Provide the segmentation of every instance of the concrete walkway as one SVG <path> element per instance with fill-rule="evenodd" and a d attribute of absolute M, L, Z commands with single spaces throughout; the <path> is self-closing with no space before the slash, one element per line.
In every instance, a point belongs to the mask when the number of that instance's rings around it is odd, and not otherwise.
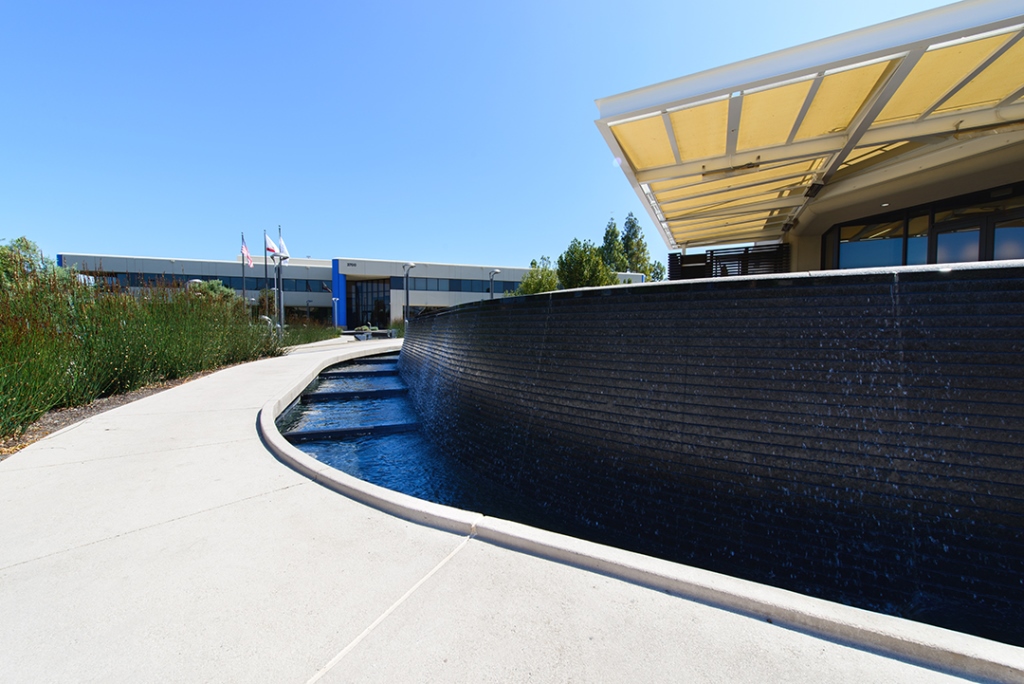
<path fill-rule="evenodd" d="M 827 604 L 733 580 L 479 518 L 462 535 L 402 519 L 332 490 L 279 461 L 257 430 L 259 410 L 287 396 L 331 359 L 395 347 L 394 341 L 309 345 L 281 358 L 234 367 L 94 417 L 43 439 L 0 464 L 0 682 L 21 682 L 604 682 L 962 682 L 950 672 L 985 674 L 1000 681 L 1024 681 L 1024 650 L 927 627 Z M 942 672 L 821 637 L 832 627 L 817 628 L 822 616 L 912 638 L 908 658 L 938 664 Z M 711 587 L 700 602 L 648 587 Z M 778 601 L 786 605 L 778 612 L 795 630 L 762 617 Z M 753 603 L 728 603 L 736 593 L 754 595 Z M 794 608 L 804 606 L 814 617 L 802 623 Z M 544 559 L 562 554 L 577 566 Z M 949 657 L 924 654 L 928 643 Z M 892 651 L 883 641 L 869 649 Z M 604 567 L 604 575 L 578 566 Z M 453 513 L 453 530 L 465 519 Z M 535 548 L 532 554 L 506 547 Z"/>

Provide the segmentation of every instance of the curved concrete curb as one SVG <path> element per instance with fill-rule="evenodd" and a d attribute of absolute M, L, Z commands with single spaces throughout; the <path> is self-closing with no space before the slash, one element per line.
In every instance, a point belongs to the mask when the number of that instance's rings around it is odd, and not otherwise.
<path fill-rule="evenodd" d="M 327 366 L 368 355 L 401 349 L 400 339 L 391 344 L 345 351 L 319 360 L 287 392 L 265 404 L 258 415 L 258 429 L 266 444 L 279 460 L 322 485 L 375 508 L 418 523 L 464 535 L 743 614 L 781 626 L 959 676 L 1009 684 L 1024 682 L 1024 649 L 912 621 L 876 613 L 551 532 L 426 501 L 370 484 L 323 464 L 285 441 L 275 426 L 275 420 Z"/>
<path fill-rule="evenodd" d="M 328 357 L 322 357 L 307 370 L 287 392 L 267 402 L 258 415 L 258 430 L 265 443 L 281 461 L 318 483 L 358 501 L 408 520 L 464 535 L 472 535 L 475 524 L 484 516 L 426 501 L 365 482 L 322 463 L 288 443 L 276 428 L 275 420 L 326 367 L 364 356 L 396 351 L 401 348 L 401 339 L 369 349 L 364 347 L 337 353 Z"/>

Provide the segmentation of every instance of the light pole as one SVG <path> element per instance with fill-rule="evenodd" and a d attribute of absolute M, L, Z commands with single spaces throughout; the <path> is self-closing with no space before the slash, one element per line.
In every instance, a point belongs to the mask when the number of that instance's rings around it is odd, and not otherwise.
<path fill-rule="evenodd" d="M 409 308 L 409 295 L 410 285 L 409 272 L 416 267 L 415 263 L 410 262 L 403 265 L 404 271 L 405 299 L 404 315 L 403 319 L 405 327 L 408 328 Z"/>
<path fill-rule="evenodd" d="M 490 299 L 494 299 L 494 276 L 501 273 L 501 269 L 493 269 L 489 271 L 490 285 Z"/>

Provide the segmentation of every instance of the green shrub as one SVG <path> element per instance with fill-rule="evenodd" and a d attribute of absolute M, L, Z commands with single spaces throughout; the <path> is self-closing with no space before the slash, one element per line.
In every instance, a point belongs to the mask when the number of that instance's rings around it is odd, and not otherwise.
<path fill-rule="evenodd" d="M 0 437 L 19 433 L 45 412 L 56 407 L 79 405 L 99 397 L 129 391 L 154 381 L 178 378 L 226 365 L 281 354 L 281 346 L 265 325 L 250 322 L 244 303 L 224 288 L 209 286 L 191 291 L 170 285 L 143 289 L 138 295 L 100 289 L 79 282 L 75 275 L 48 265 L 30 242 L 21 237 L 10 245 L 0 245 Z"/>

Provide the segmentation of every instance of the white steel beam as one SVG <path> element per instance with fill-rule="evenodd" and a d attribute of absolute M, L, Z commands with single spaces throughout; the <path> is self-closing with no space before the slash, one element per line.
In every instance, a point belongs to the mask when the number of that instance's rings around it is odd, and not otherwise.
<path fill-rule="evenodd" d="M 847 139 L 843 146 L 830 161 L 822 174 L 820 182 L 826 184 L 855 147 L 859 145 L 862 138 L 895 93 L 903 83 L 926 51 L 920 48 L 909 53 L 901 60 L 882 85 L 868 98 L 847 129 Z"/>

